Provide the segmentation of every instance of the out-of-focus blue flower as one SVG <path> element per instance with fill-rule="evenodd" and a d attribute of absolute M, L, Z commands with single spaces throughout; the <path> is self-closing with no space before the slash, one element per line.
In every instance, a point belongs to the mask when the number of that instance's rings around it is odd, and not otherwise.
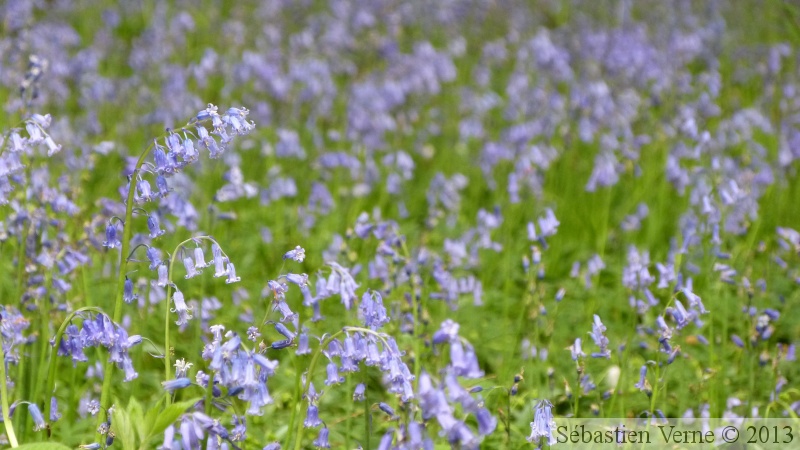
<path fill-rule="evenodd" d="M 240 277 L 236 276 L 235 268 L 233 263 L 229 262 L 227 265 L 227 271 L 228 279 L 226 280 L 226 284 L 231 284 L 237 282 L 238 282 L 242 279 Z"/>
<path fill-rule="evenodd" d="M 305 258 L 305 251 L 301 246 L 296 246 L 295 248 L 287 252 L 283 255 L 283 259 L 291 259 L 297 262 L 302 262 Z"/>
<path fill-rule="evenodd" d="M 41 412 L 36 404 L 29 402 L 27 403 L 29 415 L 30 414 L 34 424 L 33 431 L 38 431 L 46 428 L 45 420 Z"/>
<path fill-rule="evenodd" d="M 595 314 L 593 317 L 593 329 L 589 334 L 593 339 L 595 344 L 600 348 L 599 352 L 592 353 L 592 357 L 597 358 L 610 358 L 611 352 L 607 347 L 609 343 L 608 338 L 604 335 L 606 328 L 603 324 L 599 316 Z"/>
<path fill-rule="evenodd" d="M 51 396 L 50 405 L 50 416 L 49 418 L 50 422 L 56 422 L 63 416 L 59 413 L 58 408 L 58 402 L 55 396 Z"/>
<path fill-rule="evenodd" d="M 193 258 L 190 256 L 186 256 L 183 260 L 184 265 L 186 272 L 185 278 L 190 279 L 200 274 L 200 273 L 196 268 Z"/>
<path fill-rule="evenodd" d="M 164 390 L 171 393 L 177 390 L 186 388 L 191 385 L 191 379 L 183 377 L 165 381 L 161 383 Z"/>
<path fill-rule="evenodd" d="M 309 428 L 315 428 L 323 424 L 319 417 L 319 413 L 318 408 L 315 404 L 309 403 L 307 410 L 306 418 L 304 421 L 304 427 Z"/>
<path fill-rule="evenodd" d="M 381 295 L 376 291 L 366 291 L 362 297 L 360 309 L 365 326 L 377 331 L 385 324 L 389 322 L 389 318 L 385 307 L 384 307 Z"/>
<path fill-rule="evenodd" d="M 169 282 L 169 272 L 167 264 L 159 264 L 157 271 L 157 278 L 156 285 L 160 287 L 166 287 Z"/>
<path fill-rule="evenodd" d="M 106 236 L 106 241 L 102 243 L 104 247 L 112 249 L 117 248 L 121 246 L 121 242 L 117 237 L 117 230 L 116 226 L 113 222 L 109 222 L 106 228 L 105 234 Z"/>
<path fill-rule="evenodd" d="M 569 347 L 573 361 L 577 361 L 580 357 L 584 357 L 587 355 L 583 352 L 580 338 L 576 338 L 573 345 Z"/>
<path fill-rule="evenodd" d="M 365 392 L 366 386 L 362 383 L 358 383 L 354 390 L 353 397 L 353 401 L 363 401 L 365 398 Z"/>
<path fill-rule="evenodd" d="M 125 303 L 130 303 L 134 301 L 138 298 L 138 295 L 134 293 L 134 288 L 132 280 L 131 280 L 126 277 L 123 287 L 123 299 Z"/>
<path fill-rule="evenodd" d="M 329 431 L 327 427 L 323 427 L 319 432 L 318 437 L 313 441 L 313 445 L 318 448 L 330 448 L 329 439 Z"/>

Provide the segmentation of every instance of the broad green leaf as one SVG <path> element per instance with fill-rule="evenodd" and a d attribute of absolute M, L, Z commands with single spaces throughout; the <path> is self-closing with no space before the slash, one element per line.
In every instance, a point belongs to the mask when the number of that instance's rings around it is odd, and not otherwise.
<path fill-rule="evenodd" d="M 153 429 L 162 409 L 162 406 L 166 398 L 164 395 L 159 400 L 156 405 L 148 409 L 143 421 L 143 429 L 145 433 L 140 442 L 140 449 L 145 450 L 149 442 L 156 434 Z"/>
<path fill-rule="evenodd" d="M 135 450 L 135 436 L 134 431 L 131 425 L 131 419 L 127 410 L 122 408 L 115 408 L 113 415 L 112 426 L 112 430 L 116 434 L 115 443 L 121 446 L 123 450 Z"/>
<path fill-rule="evenodd" d="M 21 445 L 16 450 L 71 450 L 70 448 L 62 444 L 51 442 L 40 442 L 38 443 L 33 443 Z"/>
<path fill-rule="evenodd" d="M 127 410 L 131 424 L 135 429 L 140 442 L 144 442 L 144 441 L 148 435 L 149 430 L 145 421 L 142 406 L 135 398 L 131 398 L 127 407 Z"/>
<path fill-rule="evenodd" d="M 199 401 L 200 397 L 192 400 L 176 403 L 170 405 L 160 412 L 153 426 L 150 431 L 150 437 L 156 436 L 162 434 L 167 427 L 172 424 L 189 408 Z"/>

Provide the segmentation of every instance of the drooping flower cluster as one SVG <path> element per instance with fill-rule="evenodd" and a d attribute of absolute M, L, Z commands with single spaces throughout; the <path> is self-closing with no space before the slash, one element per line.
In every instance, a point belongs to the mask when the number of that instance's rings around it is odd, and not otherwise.
<path fill-rule="evenodd" d="M 33 114 L 24 120 L 25 136 L 20 128 L 13 128 L 0 135 L 0 206 L 7 205 L 10 200 L 10 195 L 14 188 L 14 184 L 23 184 L 25 179 L 23 172 L 24 168 L 23 159 L 32 155 L 36 148 L 44 146 L 47 150 L 46 155 L 50 157 L 61 150 L 61 145 L 56 144 L 47 131 L 51 124 L 52 120 L 50 115 Z M 67 200 L 64 198 L 59 201 Z"/>
<path fill-rule="evenodd" d="M 87 362 L 88 358 L 83 350 L 88 347 L 105 347 L 109 353 L 109 361 L 116 364 L 125 374 L 124 381 L 131 381 L 138 376 L 128 351 L 132 347 L 142 342 L 142 337 L 138 335 L 129 336 L 125 328 L 115 323 L 106 315 L 101 312 L 92 317 L 85 317 L 80 328 L 74 324 L 68 325 L 61 340 L 58 344 L 58 356 L 70 356 L 75 367 L 78 362 Z"/>
<path fill-rule="evenodd" d="M 536 442 L 539 447 L 544 443 L 544 438 L 549 446 L 556 444 L 555 433 L 555 429 L 556 425 L 554 420 L 552 411 L 553 407 L 552 403 L 545 399 L 538 402 L 534 409 L 534 421 L 530 423 L 531 427 L 531 435 L 526 439 L 530 442 Z"/>
<path fill-rule="evenodd" d="M 223 341 L 224 325 L 214 325 L 210 327 L 213 336 L 212 341 L 205 345 L 202 352 L 203 359 L 209 360 L 208 367 L 213 371 L 210 375 L 199 371 L 196 377 L 197 384 L 206 387 L 209 382 L 213 383 L 216 397 L 222 394 L 217 389 L 223 387 L 227 389 L 227 396 L 236 395 L 239 399 L 248 403 L 247 415 L 259 415 L 263 414 L 262 408 L 273 401 L 268 389 L 267 380 L 274 375 L 279 362 L 270 360 L 256 351 L 247 349 L 243 346 L 240 336 L 229 330 L 224 336 L 227 340 Z"/>
<path fill-rule="evenodd" d="M 443 380 L 436 386 L 431 376 L 424 372 L 420 376 L 418 397 L 423 419 L 427 420 L 435 418 L 445 436 L 452 445 L 458 445 L 462 448 L 478 448 L 480 443 L 479 436 L 485 436 L 494 431 L 497 421 L 483 405 L 481 399 L 473 397 L 472 393 L 461 386 L 458 377 L 470 379 L 483 377 L 483 372 L 479 369 L 477 359 L 471 344 L 458 335 L 459 324 L 449 319 L 443 322 L 432 338 L 432 343 L 436 345 L 449 344 L 450 350 L 450 361 L 443 373 Z M 457 418 L 457 405 L 465 413 L 474 415 L 478 423 L 477 435 L 461 420 Z"/>
<path fill-rule="evenodd" d="M 28 342 L 28 337 L 24 334 L 30 325 L 30 321 L 23 316 L 17 309 L 9 305 L 0 307 L 0 343 L 3 347 L 5 358 L 7 362 L 18 363 L 20 356 L 20 347 Z"/>

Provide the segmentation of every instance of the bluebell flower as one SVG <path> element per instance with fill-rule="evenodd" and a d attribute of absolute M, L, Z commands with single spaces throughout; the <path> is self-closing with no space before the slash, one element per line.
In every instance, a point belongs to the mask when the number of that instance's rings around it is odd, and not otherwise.
<path fill-rule="evenodd" d="M 280 443 L 276 442 L 272 443 L 271 443 L 264 447 L 263 448 L 262 450 L 281 450 L 281 446 Z"/>
<path fill-rule="evenodd" d="M 170 309 L 171 312 L 176 312 L 179 317 L 175 324 L 179 325 L 187 324 L 188 320 L 192 319 L 191 310 L 192 308 L 186 305 L 183 293 L 176 288 L 172 298 L 174 306 L 175 307 Z"/>
<path fill-rule="evenodd" d="M 418 422 L 412 421 L 406 426 L 407 433 L 404 440 L 410 448 L 429 448 L 433 445 L 431 441 L 429 446 L 427 441 L 430 441 L 430 439 L 425 440 L 423 437 L 424 426 Z"/>
<path fill-rule="evenodd" d="M 670 307 L 666 308 L 666 312 L 670 314 L 676 322 L 676 328 L 679 330 L 688 325 L 690 321 L 694 318 L 694 315 L 685 309 L 683 305 L 679 300 L 675 300 L 675 308 Z"/>
<path fill-rule="evenodd" d="M 305 255 L 305 250 L 299 246 L 294 247 L 296 248 L 287 252 L 283 255 L 283 259 L 291 259 L 297 262 L 303 262 Z"/>
<path fill-rule="evenodd" d="M 261 335 L 260 331 L 259 331 L 258 327 L 254 326 L 252 326 L 248 328 L 247 333 L 247 337 L 249 341 L 255 342 Z"/>
<path fill-rule="evenodd" d="M 286 280 L 296 285 L 303 287 L 308 285 L 308 274 L 299 274 L 289 273 L 285 275 Z"/>
<path fill-rule="evenodd" d="M 154 141 L 154 146 L 153 153 L 155 169 L 156 173 L 160 175 L 171 175 L 174 171 L 175 167 L 171 163 L 168 158 L 162 146 L 157 143 L 157 141 Z"/>
<path fill-rule="evenodd" d="M 451 410 L 442 390 L 436 389 L 430 376 L 423 370 L 420 375 L 418 389 L 419 406 L 422 412 L 423 419 L 427 420 L 440 414 L 447 413 Z"/>
<path fill-rule="evenodd" d="M 448 371 L 444 376 L 445 387 L 447 387 L 448 395 L 448 399 L 452 402 L 457 402 L 461 404 L 462 408 L 465 412 L 474 413 L 478 408 L 478 403 L 458 382 L 457 377 L 453 371 Z"/>
<path fill-rule="evenodd" d="M 481 407 L 476 410 L 475 415 L 478 425 L 478 433 L 483 436 L 490 434 L 496 429 L 497 423 L 497 419 L 490 413 L 488 409 Z"/>
<path fill-rule="evenodd" d="M 311 321 L 315 323 L 320 321 L 324 319 L 325 316 L 322 315 L 321 312 L 320 302 L 314 302 L 312 306 L 312 316 Z"/>
<path fill-rule="evenodd" d="M 596 388 L 595 384 L 592 380 L 590 374 L 585 374 L 581 376 L 579 382 L 582 389 L 583 395 L 587 395 Z"/>
<path fill-rule="evenodd" d="M 447 439 L 451 446 L 457 446 L 457 448 L 478 450 L 479 446 L 479 443 L 477 439 L 464 422 L 457 420 L 450 414 L 439 414 L 437 419 L 444 430 L 445 430 Z"/>
<path fill-rule="evenodd" d="M 262 355 L 258 353 L 253 353 L 252 355 L 253 361 L 260 369 L 262 373 L 268 376 L 274 376 L 275 370 L 279 364 L 278 361 L 273 361 L 268 359 Z"/>
<path fill-rule="evenodd" d="M 171 393 L 177 390 L 186 388 L 191 385 L 191 379 L 183 377 L 165 381 L 161 383 L 164 390 Z"/>
<path fill-rule="evenodd" d="M 378 405 L 379 409 L 391 417 L 394 418 L 396 417 L 394 409 L 389 405 L 381 401 Z"/>
<path fill-rule="evenodd" d="M 181 378 L 185 378 L 189 369 L 193 364 L 190 362 L 186 362 L 184 358 L 176 360 L 174 365 L 175 369 L 175 378 L 177 379 Z"/>
<path fill-rule="evenodd" d="M 170 191 L 166 178 L 160 174 L 156 176 L 156 186 L 158 190 L 158 195 L 162 198 L 166 197 Z"/>
<path fill-rule="evenodd" d="M 58 408 L 58 402 L 55 396 L 51 396 L 50 407 L 50 416 L 49 418 L 50 422 L 56 422 L 63 416 L 59 413 Z"/>
<path fill-rule="evenodd" d="M 227 265 L 227 271 L 228 279 L 226 280 L 226 284 L 230 284 L 233 283 L 238 282 L 242 279 L 236 275 L 234 264 L 229 262 Z"/>
<path fill-rule="evenodd" d="M 158 268 L 158 280 L 156 280 L 156 286 L 165 287 L 169 284 L 169 269 L 166 264 L 161 264 Z"/>
<path fill-rule="evenodd" d="M 154 270 L 162 264 L 162 261 L 160 256 L 160 252 L 157 248 L 148 246 L 146 250 L 146 256 L 150 263 L 149 268 L 150 270 Z"/>
<path fill-rule="evenodd" d="M 159 221 L 157 216 L 153 215 L 148 215 L 147 222 L 147 226 L 150 233 L 149 237 L 153 239 L 161 236 L 165 234 L 165 230 L 161 229 Z"/>
<path fill-rule="evenodd" d="M 279 350 L 286 348 L 292 345 L 294 341 L 287 339 L 283 340 L 281 340 L 273 342 L 270 346 L 272 349 Z"/>
<path fill-rule="evenodd" d="M 552 413 L 552 404 L 546 399 L 540 401 L 535 408 L 534 420 L 531 424 L 531 435 L 526 439 L 530 442 L 535 442 L 540 443 L 541 438 L 546 438 L 548 445 L 552 446 L 556 441 L 554 436 L 555 422 Z"/>
<path fill-rule="evenodd" d="M 640 370 L 640 378 L 638 382 L 633 386 L 643 392 L 645 392 L 648 396 L 652 395 L 652 391 L 648 381 L 646 377 L 647 371 L 647 366 L 643 365 Z"/>
<path fill-rule="evenodd" d="M 142 203 L 151 201 L 153 199 L 153 195 L 150 183 L 145 179 L 140 179 L 137 183 L 138 194 L 135 198 L 136 203 Z"/>
<path fill-rule="evenodd" d="M 459 324 L 455 322 L 450 319 L 441 322 L 440 329 L 435 332 L 432 337 L 432 344 L 438 344 L 454 341 L 458 339 Z"/>
<path fill-rule="evenodd" d="M 29 412 L 33 421 L 34 425 L 33 431 L 38 431 L 46 428 L 45 420 L 41 412 L 36 404 L 29 402 L 27 404 L 28 408 L 28 412 Z"/>
<path fill-rule="evenodd" d="M 130 303 L 134 301 L 138 298 L 138 295 L 133 292 L 134 287 L 132 281 L 126 277 L 123 287 L 123 299 L 125 303 Z"/>
<path fill-rule="evenodd" d="M 327 378 L 325 382 L 326 385 L 333 385 L 343 383 L 345 379 L 339 376 L 338 369 L 337 365 L 331 360 L 328 364 L 326 369 L 327 373 Z"/>
<path fill-rule="evenodd" d="M 329 439 L 329 431 L 327 427 L 323 427 L 319 432 L 318 437 L 313 441 L 313 445 L 318 448 L 330 448 Z"/>
<path fill-rule="evenodd" d="M 282 316 L 280 320 L 281 322 L 285 322 L 289 320 L 293 320 L 297 315 L 291 310 L 289 306 L 285 301 L 280 300 L 275 302 L 273 307 L 273 311 L 279 311 Z"/>
<path fill-rule="evenodd" d="M 120 368 L 123 370 L 124 376 L 124 381 L 129 382 L 133 380 L 138 377 L 138 373 L 136 372 L 131 359 L 126 353 L 119 364 Z"/>
<path fill-rule="evenodd" d="M 309 403 L 307 410 L 306 418 L 304 421 L 304 428 L 315 428 L 323 424 L 319 417 L 319 413 L 318 408 L 315 404 Z"/>
<path fill-rule="evenodd" d="M 667 361 L 666 359 L 666 364 L 671 364 L 680 353 L 680 345 L 676 345 L 669 354 Z"/>
<path fill-rule="evenodd" d="M 345 268 L 334 262 L 329 262 L 327 263 L 332 269 L 331 273 L 328 278 L 326 288 L 328 291 L 335 292 L 339 294 L 342 302 L 348 310 L 351 308 L 353 302 L 356 298 L 355 290 L 360 286 L 355 281 L 349 271 Z"/>
<path fill-rule="evenodd" d="M 102 243 L 104 247 L 112 249 L 117 248 L 121 246 L 121 242 L 117 237 L 117 230 L 116 226 L 113 222 L 109 222 L 106 228 L 106 241 Z"/>
<path fill-rule="evenodd" d="M 365 326 L 377 331 L 385 324 L 389 322 L 386 309 L 383 304 L 381 295 L 376 291 L 366 291 L 362 297 L 360 308 L 360 310 Z"/>
<path fill-rule="evenodd" d="M 456 339 L 450 343 L 450 364 L 458 373 L 465 372 L 469 364 L 467 360 L 463 345 L 458 339 Z"/>
<path fill-rule="evenodd" d="M 604 335 L 606 328 L 601 321 L 600 317 L 596 314 L 594 315 L 593 330 L 589 334 L 600 349 L 600 352 L 592 353 L 592 357 L 597 358 L 610 358 L 611 352 L 607 347 L 609 343 L 608 338 Z"/>
<path fill-rule="evenodd" d="M 233 442 L 243 442 L 246 438 L 246 416 L 238 416 L 234 414 L 232 420 L 234 426 L 230 433 L 230 440 Z"/>
<path fill-rule="evenodd" d="M 184 265 L 186 272 L 185 279 L 190 279 L 200 274 L 200 273 L 196 268 L 193 258 L 187 255 L 183 260 Z"/>
<path fill-rule="evenodd" d="M 764 308 L 764 314 L 768 316 L 771 320 L 776 321 L 778 320 L 780 316 L 780 312 L 776 310 L 770 308 L 766 308 L 765 310 Z"/>
<path fill-rule="evenodd" d="M 392 444 L 394 437 L 394 428 L 389 428 L 386 433 L 384 433 L 377 447 L 377 450 L 392 450 Z"/>
<path fill-rule="evenodd" d="M 193 249 L 194 257 L 194 262 L 195 268 L 199 271 L 209 266 L 214 263 L 212 262 L 209 263 L 205 262 L 205 256 L 202 247 L 197 247 Z"/>
<path fill-rule="evenodd" d="M 581 338 L 576 338 L 573 345 L 569 347 L 573 361 L 577 361 L 580 357 L 584 357 L 586 356 L 582 349 L 581 342 Z"/>
<path fill-rule="evenodd" d="M 275 322 L 274 325 L 275 329 L 282 335 L 289 340 L 293 340 L 295 336 L 295 333 L 291 332 L 283 323 L 279 322 Z"/>
<path fill-rule="evenodd" d="M 736 346 L 740 348 L 744 348 L 745 344 L 743 340 L 737 335 L 736 334 L 732 334 L 730 338 L 731 338 L 731 340 Z"/>
<path fill-rule="evenodd" d="M 353 397 L 353 401 L 363 401 L 365 398 L 365 392 L 366 386 L 362 383 L 358 383 L 354 390 Z"/>
<path fill-rule="evenodd" d="M 689 287 L 682 289 L 682 291 L 686 297 L 689 303 L 690 307 L 697 309 L 700 314 L 704 314 L 708 312 L 705 308 L 700 297 L 691 291 Z"/>
<path fill-rule="evenodd" d="M 213 242 L 212 247 L 213 263 L 215 267 L 215 277 L 220 277 L 228 275 L 226 266 L 227 258 L 223 256 L 222 251 L 219 245 Z"/>
<path fill-rule="evenodd" d="M 295 353 L 298 355 L 303 355 L 310 354 L 311 350 L 309 344 L 309 337 L 307 332 L 304 328 L 298 336 L 298 345 Z"/>

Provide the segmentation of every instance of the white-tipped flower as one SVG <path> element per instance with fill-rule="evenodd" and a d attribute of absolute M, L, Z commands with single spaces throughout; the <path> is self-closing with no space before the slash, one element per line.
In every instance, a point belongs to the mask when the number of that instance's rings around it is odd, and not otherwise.
<path fill-rule="evenodd" d="M 186 256 L 183 260 L 184 265 L 187 273 L 185 277 L 187 279 L 193 278 L 201 273 L 195 268 L 194 260 L 190 256 Z"/>
<path fill-rule="evenodd" d="M 168 268 L 166 264 L 162 264 L 158 266 L 158 276 L 157 285 L 161 287 L 166 287 L 169 281 L 168 272 Z"/>
<path fill-rule="evenodd" d="M 284 254 L 283 259 L 291 259 L 297 262 L 302 262 L 305 257 L 305 251 L 301 246 L 294 247 L 296 248 L 289 251 Z"/>
<path fill-rule="evenodd" d="M 212 263 L 206 263 L 204 257 L 204 253 L 201 247 L 196 247 L 194 250 L 195 269 L 200 270 L 208 266 Z"/>

